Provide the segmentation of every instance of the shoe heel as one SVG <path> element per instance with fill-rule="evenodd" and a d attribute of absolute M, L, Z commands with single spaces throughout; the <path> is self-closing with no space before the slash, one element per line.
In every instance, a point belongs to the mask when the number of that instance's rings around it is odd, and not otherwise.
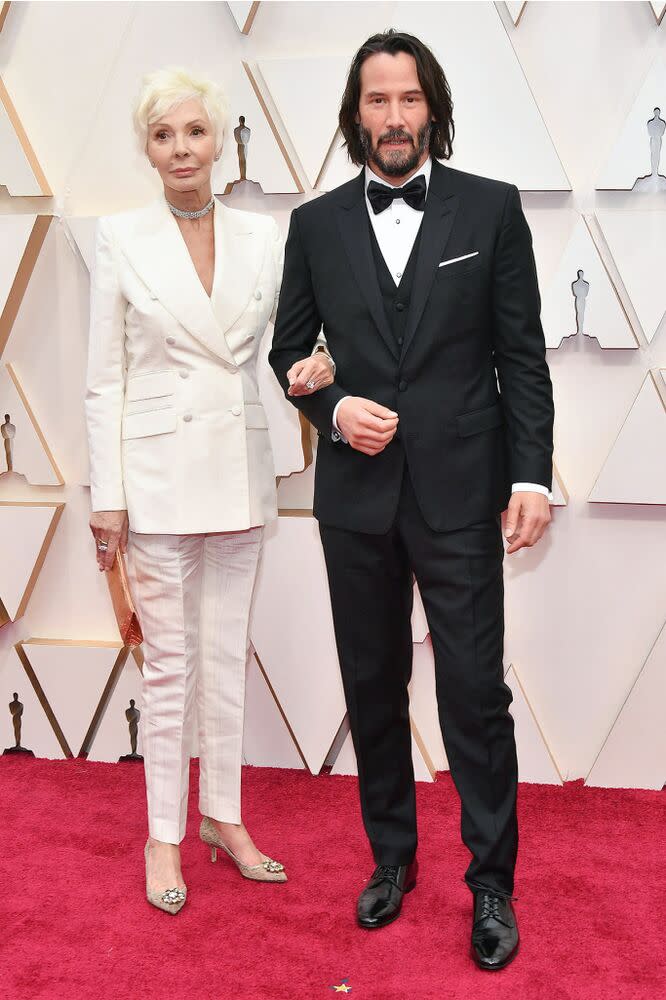
<path fill-rule="evenodd" d="M 217 861 L 217 847 L 212 845 L 211 846 L 211 862 L 214 863 Z"/>

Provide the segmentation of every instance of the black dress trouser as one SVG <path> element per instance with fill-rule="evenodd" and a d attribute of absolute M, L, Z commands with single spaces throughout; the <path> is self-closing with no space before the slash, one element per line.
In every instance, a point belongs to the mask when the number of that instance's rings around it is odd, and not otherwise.
<path fill-rule="evenodd" d="M 508 710 L 513 696 L 503 679 L 503 646 L 504 632 L 503 547 L 500 516 L 445 533 L 432 532 L 419 510 L 406 463 L 395 521 L 387 534 L 373 535 L 319 525 L 327 569 L 338 653 L 358 768 L 363 821 L 377 864 L 407 865 L 415 855 L 417 843 L 415 791 L 411 749 L 408 686 L 412 668 L 411 613 L 414 575 L 418 581 L 433 644 L 439 719 L 452 777 L 461 800 L 461 834 L 473 857 L 464 877 L 471 888 L 481 886 L 512 894 L 518 839 L 516 808 L 517 766 L 513 719 Z"/>

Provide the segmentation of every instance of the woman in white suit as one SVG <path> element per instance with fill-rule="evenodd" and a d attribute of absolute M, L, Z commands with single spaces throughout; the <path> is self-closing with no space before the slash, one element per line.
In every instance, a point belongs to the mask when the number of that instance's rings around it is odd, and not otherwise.
<path fill-rule="evenodd" d="M 264 525 L 276 515 L 275 475 L 265 413 L 258 394 L 256 363 L 261 337 L 276 308 L 283 260 L 283 241 L 272 217 L 229 209 L 212 198 L 211 171 L 220 154 L 226 121 L 223 98 L 216 85 L 181 70 L 163 70 L 146 77 L 135 111 L 135 124 L 142 146 L 162 181 L 165 193 L 147 207 L 99 219 L 91 300 L 91 324 L 86 406 L 89 440 L 93 531 L 100 570 L 110 570 L 118 546 L 127 552 L 131 587 L 144 634 L 142 725 L 149 827 L 145 851 L 147 898 L 159 908 L 176 914 L 186 899 L 178 849 L 186 828 L 191 720 L 196 699 L 199 729 L 201 838 L 211 845 L 213 861 L 218 847 L 228 852 L 244 876 L 262 881 L 286 881 L 283 865 L 258 852 L 240 818 L 240 780 L 248 620 Z M 325 351 L 299 362 L 294 371 L 295 391 L 312 392 L 332 382 L 334 369 Z"/>

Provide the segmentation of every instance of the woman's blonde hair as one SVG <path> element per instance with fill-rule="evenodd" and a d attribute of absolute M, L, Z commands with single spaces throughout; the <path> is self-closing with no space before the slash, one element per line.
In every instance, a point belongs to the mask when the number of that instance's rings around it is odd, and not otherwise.
<path fill-rule="evenodd" d="M 228 107 L 226 98 L 220 86 L 206 77 L 198 75 L 180 67 L 167 67 L 145 75 L 142 82 L 142 87 L 135 104 L 133 114 L 133 122 L 142 152 L 146 151 L 149 125 L 185 101 L 194 98 L 200 99 L 213 128 L 216 146 L 216 155 L 220 154 L 223 144 L 228 118 Z"/>

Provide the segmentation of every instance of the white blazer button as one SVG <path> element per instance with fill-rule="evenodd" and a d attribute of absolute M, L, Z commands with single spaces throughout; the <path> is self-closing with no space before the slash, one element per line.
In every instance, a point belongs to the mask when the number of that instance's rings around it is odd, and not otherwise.
<path fill-rule="evenodd" d="M 166 339 L 166 343 L 171 346 L 175 345 L 176 344 L 176 340 L 173 336 L 168 336 Z"/>
<path fill-rule="evenodd" d="M 186 422 L 190 422 L 192 419 L 192 414 L 188 412 L 183 415 L 183 420 Z"/>
<path fill-rule="evenodd" d="M 258 301 L 262 299 L 262 294 L 260 290 L 256 290 L 254 293 L 254 298 Z"/>
<path fill-rule="evenodd" d="M 231 413 L 235 416 L 240 416 L 242 411 L 241 407 L 239 406 L 235 406 L 231 409 Z"/>
<path fill-rule="evenodd" d="M 181 370 L 180 369 L 179 374 L 182 379 L 186 379 L 189 378 L 189 371 L 187 370 Z"/>

